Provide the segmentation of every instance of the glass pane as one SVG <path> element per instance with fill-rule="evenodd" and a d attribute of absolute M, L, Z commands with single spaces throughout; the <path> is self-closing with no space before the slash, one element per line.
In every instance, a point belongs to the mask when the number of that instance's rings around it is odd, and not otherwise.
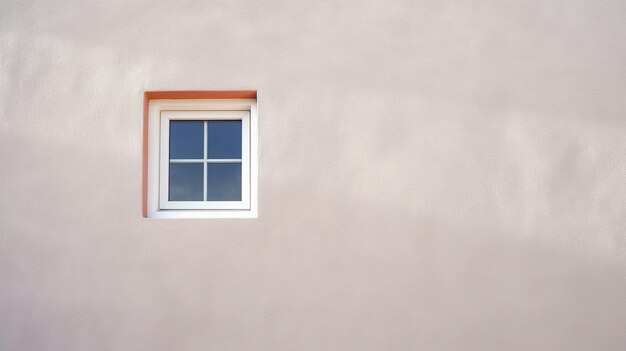
<path fill-rule="evenodd" d="M 235 121 L 208 121 L 208 159 L 241 159 L 242 129 L 242 124 L 240 120 Z"/>
<path fill-rule="evenodd" d="M 210 201 L 241 201 L 241 163 L 208 163 L 207 174 L 207 199 Z"/>
<path fill-rule="evenodd" d="M 169 176 L 169 201 L 203 201 L 203 163 L 170 163 Z"/>
<path fill-rule="evenodd" d="M 203 151 L 204 145 L 204 121 L 176 121 L 172 120 L 170 123 L 170 147 L 169 151 L 170 155 L 170 159 L 203 159 L 204 155 Z"/>

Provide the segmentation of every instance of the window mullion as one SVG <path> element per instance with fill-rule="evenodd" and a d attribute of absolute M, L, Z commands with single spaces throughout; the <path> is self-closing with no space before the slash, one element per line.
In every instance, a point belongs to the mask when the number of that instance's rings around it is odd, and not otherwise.
<path fill-rule="evenodd" d="M 208 134 L 208 129 L 207 125 L 208 125 L 207 121 L 204 121 L 204 134 L 203 159 L 204 159 L 203 166 L 203 201 L 207 201 L 207 152 L 208 140 L 207 142 Z"/>
<path fill-rule="evenodd" d="M 242 163 L 242 159 L 206 159 L 205 161 L 208 163 Z"/>
<path fill-rule="evenodd" d="M 170 159 L 169 162 L 172 163 L 200 163 L 204 162 L 204 159 Z"/>

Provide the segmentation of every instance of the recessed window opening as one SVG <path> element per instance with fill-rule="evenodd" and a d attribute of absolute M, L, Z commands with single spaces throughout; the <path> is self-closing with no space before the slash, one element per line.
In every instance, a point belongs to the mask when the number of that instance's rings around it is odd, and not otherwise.
<path fill-rule="evenodd" d="M 149 111 L 147 115 L 148 139 L 146 210 L 148 216 L 158 218 L 235 218 L 256 217 L 257 187 L 257 137 L 256 100 L 250 99 L 217 100 L 201 99 L 184 99 L 178 100 L 156 99 L 148 103 Z"/>

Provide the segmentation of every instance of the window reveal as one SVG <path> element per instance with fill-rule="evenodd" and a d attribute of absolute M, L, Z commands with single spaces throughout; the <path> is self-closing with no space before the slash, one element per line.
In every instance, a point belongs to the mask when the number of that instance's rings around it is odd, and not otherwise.
<path fill-rule="evenodd" d="M 257 214 L 257 120 L 255 99 L 160 99 L 148 100 L 145 118 L 147 129 L 147 169 L 145 201 L 147 216 L 155 218 L 255 218 Z M 179 95 L 176 91 L 152 94 Z M 212 92 L 191 92 L 196 95 L 212 94 Z"/>

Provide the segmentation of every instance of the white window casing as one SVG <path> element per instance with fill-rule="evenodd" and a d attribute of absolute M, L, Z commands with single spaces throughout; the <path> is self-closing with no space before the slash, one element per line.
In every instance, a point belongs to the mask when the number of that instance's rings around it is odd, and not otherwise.
<path fill-rule="evenodd" d="M 256 99 L 227 99 L 223 100 L 207 99 L 159 99 L 149 101 L 148 128 L 148 165 L 147 210 L 149 218 L 256 218 L 258 214 L 257 204 L 258 168 L 258 124 Z M 242 148 L 241 159 L 208 159 L 206 149 L 206 120 L 242 120 Z M 183 159 L 169 160 L 169 125 L 171 120 L 192 120 L 205 121 L 204 159 Z M 169 163 L 204 163 L 204 201 L 169 201 L 168 194 Z M 206 181 L 207 164 L 212 162 L 227 163 L 241 163 L 241 201 L 206 201 Z"/>

